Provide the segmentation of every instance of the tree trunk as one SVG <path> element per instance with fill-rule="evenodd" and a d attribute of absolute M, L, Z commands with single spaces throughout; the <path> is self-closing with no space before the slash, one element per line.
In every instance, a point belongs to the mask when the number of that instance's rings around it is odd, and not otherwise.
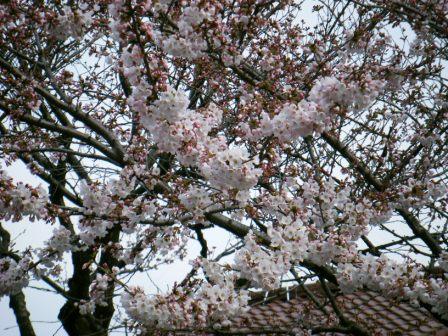
<path fill-rule="evenodd" d="M 36 335 L 33 328 L 30 318 L 30 314 L 26 307 L 26 303 L 25 296 L 21 290 L 18 294 L 10 295 L 10 300 L 9 307 L 13 310 L 20 332 L 20 336 L 34 336 Z"/>

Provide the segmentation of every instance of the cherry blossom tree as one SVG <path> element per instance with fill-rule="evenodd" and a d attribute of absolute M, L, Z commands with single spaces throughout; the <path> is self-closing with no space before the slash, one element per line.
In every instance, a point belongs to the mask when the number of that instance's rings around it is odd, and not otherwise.
<path fill-rule="evenodd" d="M 218 331 L 224 333 L 232 316 L 246 312 L 251 291 L 279 289 L 285 280 L 299 284 L 319 282 L 336 312 L 335 327 L 347 334 L 370 335 L 369 331 L 348 318 L 338 309 L 333 288 L 346 293 L 365 287 L 424 308 L 442 322 L 448 324 L 448 211 L 447 207 L 448 125 L 448 0 L 110 0 L 78 1 L 8 0 L 0 3 L 0 122 L 2 170 L 0 176 L 0 295 L 8 297 L 22 335 L 35 335 L 22 288 L 37 280 L 65 299 L 58 317 L 68 335 L 108 335 L 114 318 L 129 332 L 163 335 L 179 330 L 197 333 Z M 192 269 L 167 292 L 151 293 L 144 282 L 130 286 L 129 281 L 136 273 L 157 272 L 158 266 L 183 259 Z M 52 226 L 53 236 L 26 249 L 17 249 L 7 228 L 22 221 L 33 221 L 35 225 Z M 19 160 L 43 182 L 37 188 L 4 169 Z M 220 229 L 232 234 L 234 240 L 220 252 L 210 249 L 206 233 Z M 188 242 L 197 241 L 201 247 L 200 255 L 188 259 Z M 297 327 L 297 335 L 318 332 Z"/>

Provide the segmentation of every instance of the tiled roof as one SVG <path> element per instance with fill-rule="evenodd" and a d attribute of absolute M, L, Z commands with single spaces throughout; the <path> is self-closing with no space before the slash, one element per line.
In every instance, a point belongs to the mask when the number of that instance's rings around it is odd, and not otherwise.
<path fill-rule="evenodd" d="M 266 295 L 262 293 L 255 296 L 251 304 L 251 309 L 244 315 L 233 319 L 229 332 L 241 333 L 246 332 L 253 335 L 278 335 L 281 330 L 291 332 L 294 328 L 301 329 L 309 329 L 317 327 L 329 327 L 337 325 L 337 319 L 330 304 L 316 285 L 306 286 L 321 304 L 320 310 L 303 291 L 296 287 L 289 291 L 283 290 Z M 400 335 L 419 336 L 431 335 L 448 336 L 448 329 L 428 313 L 425 309 L 414 307 L 407 303 L 395 301 L 384 297 L 373 291 L 366 290 L 344 295 L 335 296 L 340 309 L 346 317 L 362 326 L 374 335 L 385 335 L 396 336 Z M 323 332 L 318 335 L 343 335 L 333 332 Z"/>

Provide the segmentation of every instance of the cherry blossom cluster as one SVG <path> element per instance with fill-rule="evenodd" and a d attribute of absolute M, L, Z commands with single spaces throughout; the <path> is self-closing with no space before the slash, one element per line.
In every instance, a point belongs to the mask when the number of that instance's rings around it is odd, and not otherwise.
<path fill-rule="evenodd" d="M 180 223 L 168 226 L 158 227 L 147 225 L 141 227 L 133 233 L 141 237 L 141 241 L 136 249 L 135 236 L 131 236 L 126 239 L 124 238 L 118 243 L 108 244 L 107 248 L 114 256 L 118 260 L 123 261 L 126 265 L 142 267 L 155 268 L 160 265 L 172 263 L 177 258 L 184 259 L 187 254 L 186 247 L 188 241 L 191 236 L 191 232 L 188 227 Z M 149 256 L 147 253 L 148 250 L 152 252 Z"/>
<path fill-rule="evenodd" d="M 406 298 L 412 302 L 417 305 L 421 302 L 430 306 L 431 307 L 431 311 L 446 319 L 448 318 L 448 283 L 446 279 L 434 278 L 428 279 L 420 279 L 415 282 L 411 287 L 405 288 L 405 292 Z"/>
<path fill-rule="evenodd" d="M 316 226 L 320 228 L 327 227 L 331 227 L 335 224 L 341 222 L 343 232 L 347 231 L 353 240 L 358 239 L 376 214 L 370 203 L 367 199 L 363 199 L 357 200 L 352 198 L 350 187 L 338 188 L 332 180 L 322 182 L 321 187 L 315 180 L 310 180 L 302 185 L 303 194 L 302 195 L 303 205 L 309 205 L 313 206 L 313 211 L 311 217 Z"/>
<path fill-rule="evenodd" d="M 156 41 L 166 53 L 175 57 L 182 57 L 189 60 L 193 60 L 203 55 L 203 51 L 207 50 L 207 44 L 203 37 L 196 30 L 204 20 L 209 19 L 213 13 L 211 13 L 197 6 L 193 3 L 189 6 L 184 8 L 183 12 L 179 17 L 176 23 L 178 30 L 175 34 L 164 36 L 160 33 L 155 36 Z M 156 11 L 162 12 L 166 9 L 167 5 L 161 1 L 157 3 Z"/>
<path fill-rule="evenodd" d="M 122 295 L 122 305 L 129 316 L 140 324 L 142 330 L 156 328 L 160 330 L 173 330 L 179 328 L 199 328 L 228 326 L 230 317 L 240 314 L 246 311 L 249 297 L 246 291 L 236 292 L 234 286 L 235 276 L 223 274 L 222 268 L 211 264 L 207 261 L 203 261 L 204 270 L 213 283 L 204 283 L 194 291 L 187 291 L 183 288 L 175 288 L 171 294 L 165 295 L 158 294 L 151 297 L 147 296 L 141 288 L 133 288 Z"/>
<path fill-rule="evenodd" d="M 63 227 L 60 227 L 53 230 L 53 234 L 50 239 L 46 243 L 47 249 L 52 252 L 55 251 L 60 255 L 61 255 L 65 252 L 69 251 L 73 249 L 72 240 L 72 236 L 71 232 L 67 229 Z"/>
<path fill-rule="evenodd" d="M 13 259 L 9 257 L 0 258 L 0 298 L 5 295 L 15 294 L 28 285 L 29 280 L 28 271 L 30 264 L 29 258 L 25 257 L 18 262 Z"/>
<path fill-rule="evenodd" d="M 383 210 L 378 210 L 374 208 L 369 200 L 365 198 L 355 199 L 352 196 L 351 188 L 348 186 L 338 188 L 332 180 L 322 181 L 320 185 L 315 180 L 311 179 L 299 185 L 294 181 L 289 182 L 290 187 L 299 194 L 294 197 L 287 193 L 281 193 L 277 195 L 263 195 L 263 210 L 278 217 L 280 223 L 282 223 L 284 218 L 284 213 L 292 213 L 294 220 L 299 219 L 309 230 L 313 225 L 317 231 L 326 228 L 329 233 L 337 223 L 338 227 L 338 235 L 341 235 L 352 241 L 356 241 L 365 231 L 370 224 L 376 223 L 378 216 L 381 216 Z M 283 223 L 291 223 L 290 219 Z M 312 221 L 312 226 L 308 224 Z"/>
<path fill-rule="evenodd" d="M 73 9 L 67 5 L 63 7 L 61 13 L 56 18 L 57 22 L 55 26 L 50 29 L 56 38 L 63 40 L 69 37 L 72 37 L 76 39 L 79 39 L 85 35 L 85 32 L 93 22 L 93 18 L 92 18 L 94 11 L 92 10 L 88 10 L 88 5 L 84 2 L 80 2 L 78 9 Z M 99 9 L 98 5 L 95 5 L 95 9 L 98 10 Z"/>
<path fill-rule="evenodd" d="M 68 229 L 62 226 L 54 229 L 51 237 L 44 242 L 44 247 L 35 249 L 32 255 L 38 260 L 36 264 L 37 267 L 33 268 L 33 274 L 36 279 L 40 279 L 44 275 L 48 276 L 59 277 L 63 270 L 61 264 L 63 260 L 64 253 L 79 251 L 83 249 L 78 243 L 78 236 L 74 234 Z"/>
<path fill-rule="evenodd" d="M 372 79 L 368 73 L 362 81 L 363 86 L 361 86 L 359 82 L 349 80 L 347 84 L 335 77 L 324 77 L 317 81 L 309 93 L 309 100 L 317 104 L 323 111 L 328 111 L 332 106 L 339 105 L 348 108 L 352 108 L 356 110 L 368 107 L 380 93 L 385 85 L 384 81 Z"/>
<path fill-rule="evenodd" d="M 411 178 L 406 181 L 407 183 L 399 186 L 396 191 L 397 195 L 396 203 L 398 207 L 407 208 L 412 207 L 416 208 L 420 208 L 427 204 L 431 203 L 439 199 L 439 198 L 446 197 L 448 189 L 446 185 L 442 182 L 436 182 L 432 180 L 424 179 L 426 180 L 416 180 Z"/>
<path fill-rule="evenodd" d="M 261 175 L 262 170 L 253 166 L 257 163 L 257 160 L 251 159 L 249 153 L 245 147 L 231 147 L 225 150 L 216 152 L 214 157 L 205 163 L 201 168 L 204 175 L 212 185 L 214 187 L 226 190 L 231 189 L 248 190 L 257 184 L 259 176 Z"/>
<path fill-rule="evenodd" d="M 448 253 L 447 251 L 443 251 L 438 259 L 438 263 L 441 268 L 442 268 L 444 272 L 448 273 Z"/>
<path fill-rule="evenodd" d="M 254 236 L 250 234 L 246 236 L 244 248 L 239 251 L 235 257 L 235 269 L 239 271 L 242 277 L 251 281 L 252 285 L 256 287 L 260 287 L 266 290 L 272 290 L 278 288 L 280 284 L 281 277 L 287 274 L 292 267 L 305 260 L 311 261 L 319 265 L 324 265 L 332 261 L 344 261 L 351 260 L 356 253 L 356 242 L 342 235 L 340 236 L 334 232 L 326 233 L 312 226 L 306 227 L 299 219 L 293 220 L 287 217 L 274 227 L 268 227 L 268 236 L 271 242 L 269 250 L 261 247 Z M 312 241 L 309 237 L 313 237 Z"/>
<path fill-rule="evenodd" d="M 302 194 L 293 198 L 287 194 L 270 196 L 263 195 L 263 208 L 271 215 L 276 217 L 275 223 L 267 228 L 267 233 L 270 243 L 270 250 L 266 249 L 258 245 L 256 237 L 252 234 L 246 235 L 244 248 L 237 253 L 235 259 L 235 269 L 241 272 L 242 277 L 252 281 L 252 285 L 270 290 L 279 286 L 281 277 L 287 273 L 291 267 L 305 260 L 309 260 L 319 265 L 324 265 L 332 261 L 345 263 L 354 259 L 357 254 L 357 246 L 356 242 L 369 226 L 376 223 L 378 213 L 367 200 L 362 199 L 356 202 L 352 199 L 349 186 L 338 190 L 332 181 L 324 181 L 321 187 L 314 181 L 310 180 L 302 185 Z"/>
<path fill-rule="evenodd" d="M 21 182 L 14 184 L 11 178 L 2 170 L 0 170 L 0 217 L 6 220 L 18 221 L 27 216 L 32 221 L 46 217 L 48 213 L 47 208 L 48 199 L 47 192 L 41 186 L 34 188 Z"/>
<path fill-rule="evenodd" d="M 89 186 L 86 184 L 81 185 L 81 194 L 83 198 L 83 208 L 82 210 L 85 216 L 97 216 L 101 219 L 88 220 L 85 218 L 79 222 L 80 231 L 79 236 L 81 240 L 88 245 L 93 245 L 96 239 L 105 237 L 109 229 L 111 229 L 114 224 L 114 222 L 107 219 L 102 220 L 100 216 L 107 216 L 112 214 L 117 205 L 117 204 L 112 201 L 111 195 L 106 192 L 106 190 L 97 189 L 93 186 Z"/>
<path fill-rule="evenodd" d="M 81 210 L 84 216 L 79 225 L 80 231 L 79 236 L 82 241 L 89 245 L 93 245 L 97 238 L 103 238 L 107 233 L 109 229 L 113 227 L 114 223 L 118 223 L 126 233 L 131 233 L 135 231 L 136 224 L 140 221 L 153 215 L 156 209 L 154 201 L 147 201 L 140 197 L 133 199 L 132 202 L 127 202 L 126 198 L 135 187 L 137 180 L 133 174 L 138 173 L 139 167 L 132 167 L 127 170 L 123 170 L 122 174 L 118 180 L 111 180 L 100 188 L 98 185 L 93 184 L 89 185 L 83 183 L 80 190 L 83 201 L 83 207 Z"/>
<path fill-rule="evenodd" d="M 104 307 L 108 305 L 106 298 L 106 292 L 108 288 L 109 282 L 113 280 L 107 274 L 103 274 L 97 273 L 95 280 L 92 281 L 89 292 L 90 299 L 87 301 L 82 299 L 78 306 L 79 311 L 83 315 L 90 314 L 94 313 L 96 306 L 100 306 Z"/>
<path fill-rule="evenodd" d="M 281 142 L 288 142 L 306 136 L 311 135 L 315 132 L 321 132 L 326 124 L 329 122 L 329 115 L 319 110 L 317 104 L 303 100 L 299 104 L 286 103 L 282 106 L 276 115 L 271 119 L 267 113 L 262 113 L 258 128 L 251 130 L 247 124 L 240 125 L 247 137 L 254 140 L 271 135 L 276 136 Z"/>
<path fill-rule="evenodd" d="M 188 110 L 188 99 L 185 92 L 169 87 L 167 91 L 161 93 L 159 98 L 150 107 L 148 112 L 142 115 L 142 123 L 149 131 L 154 140 L 158 145 L 160 150 L 175 154 L 181 164 L 188 166 L 197 166 L 213 187 L 226 190 L 233 189 L 248 190 L 256 184 L 261 173 L 261 169 L 255 167 L 257 161 L 251 158 L 249 153 L 244 147 L 236 146 L 228 147 L 223 136 L 210 137 L 209 133 L 213 127 L 217 127 L 221 121 L 222 112 L 213 104 L 207 108 L 199 111 Z"/>
<path fill-rule="evenodd" d="M 368 74 L 363 81 L 364 87 L 360 88 L 360 83 L 356 82 L 350 82 L 347 84 L 335 77 L 325 77 L 316 81 L 309 94 L 308 99 L 304 99 L 297 103 L 287 102 L 280 107 L 272 119 L 265 111 L 260 114 L 259 126 L 253 130 L 245 123 L 240 124 L 240 128 L 247 138 L 254 140 L 268 136 L 273 135 L 282 142 L 288 142 L 317 133 L 320 134 L 330 126 L 330 122 L 333 116 L 332 112 L 332 108 L 337 106 L 346 108 L 357 109 L 362 109 L 368 107 L 380 93 L 384 86 L 384 81 L 373 80 Z"/>
<path fill-rule="evenodd" d="M 241 273 L 242 278 L 250 280 L 253 286 L 267 290 L 271 290 L 279 287 L 281 276 L 287 273 L 291 267 L 291 260 L 283 253 L 272 251 L 268 251 L 264 249 L 258 244 L 255 236 L 250 232 L 245 238 L 244 242 L 245 242 L 244 248 L 239 251 L 236 255 L 234 268 Z M 300 250 L 296 252 L 300 254 Z"/>
<path fill-rule="evenodd" d="M 189 100 L 184 91 L 169 87 L 167 91 L 160 94 L 159 99 L 154 102 L 149 108 L 149 112 L 142 115 L 142 125 L 149 130 L 154 140 L 158 145 L 160 150 L 169 152 L 175 154 L 182 164 L 186 166 L 196 166 L 200 160 L 207 148 L 206 146 L 216 150 L 224 150 L 223 138 L 213 142 L 207 135 L 213 127 L 217 127 L 221 121 L 222 112 L 213 105 L 206 109 L 202 113 L 188 109 Z"/>
<path fill-rule="evenodd" d="M 179 200 L 186 210 L 194 214 L 197 218 L 201 218 L 205 210 L 212 210 L 213 206 L 213 201 L 212 201 L 210 192 L 207 188 L 203 187 L 199 187 L 191 184 L 187 190 L 179 195 Z"/>
<path fill-rule="evenodd" d="M 84 206 L 80 210 L 83 216 L 79 222 L 79 238 L 82 243 L 93 246 L 106 236 L 110 229 L 116 225 L 120 226 L 122 231 L 129 236 L 129 240 L 124 240 L 108 246 L 116 258 L 130 264 L 136 264 L 141 265 L 147 261 L 142 254 L 145 249 L 150 249 L 158 257 L 154 259 L 157 264 L 171 262 L 175 256 L 180 257 L 185 254 L 185 247 L 189 237 L 190 230 L 179 222 L 173 225 L 154 226 L 150 225 L 138 225 L 142 222 L 156 222 L 173 221 L 179 212 L 163 204 L 159 204 L 157 199 L 150 197 L 142 196 L 130 197 L 131 193 L 135 188 L 140 179 L 150 178 L 146 186 L 150 186 L 156 180 L 143 166 L 135 165 L 122 170 L 120 178 L 116 180 L 111 180 L 100 186 L 96 184 L 81 184 L 81 194 Z M 148 238 L 142 240 L 139 248 L 135 250 L 132 235 Z M 157 266 L 152 263 L 152 267 Z"/>
<path fill-rule="evenodd" d="M 83 213 L 86 215 L 94 214 L 99 216 L 111 214 L 117 205 L 110 199 L 114 196 L 119 197 L 125 197 L 133 190 L 135 183 L 130 182 L 129 184 L 125 184 L 122 180 L 112 180 L 103 187 L 105 188 L 98 188 L 94 185 L 88 185 L 84 182 L 81 186 L 81 193 L 83 200 Z"/>
<path fill-rule="evenodd" d="M 120 39 L 120 32 L 124 29 L 124 25 L 119 19 L 120 13 L 123 9 L 123 7 L 124 1 L 120 0 L 114 0 L 116 1 L 111 1 L 108 6 L 108 10 L 110 17 L 109 23 L 109 27 L 111 31 L 111 36 L 114 40 L 119 41 Z"/>
<path fill-rule="evenodd" d="M 365 285 L 371 289 L 389 294 L 391 296 L 397 296 L 403 288 L 398 285 L 404 283 L 409 277 L 417 277 L 418 273 L 408 275 L 408 265 L 390 259 L 384 254 L 378 257 L 369 254 L 358 256 L 358 263 L 342 263 L 338 265 L 337 280 L 342 291 L 347 293 L 355 291 Z"/>
<path fill-rule="evenodd" d="M 433 278 L 425 279 L 422 269 L 412 264 L 395 261 L 389 258 L 384 254 L 378 257 L 367 254 L 356 257 L 355 262 L 351 262 L 338 264 L 337 279 L 340 287 L 343 292 L 348 293 L 355 291 L 365 286 L 372 290 L 381 292 L 386 295 L 393 297 L 401 297 L 410 300 L 410 302 L 416 305 L 422 303 L 430 305 L 433 312 L 445 318 L 448 316 L 448 284 L 446 280 L 441 278 Z"/>

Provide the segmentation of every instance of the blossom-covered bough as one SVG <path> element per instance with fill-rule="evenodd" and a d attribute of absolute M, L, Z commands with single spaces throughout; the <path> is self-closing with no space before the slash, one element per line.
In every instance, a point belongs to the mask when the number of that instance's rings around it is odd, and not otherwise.
<path fill-rule="evenodd" d="M 443 323 L 448 324 L 448 211 L 447 207 L 448 121 L 447 61 L 448 57 L 448 2 L 444 0 L 361 1 L 349 0 L 272 0 L 207 1 L 145 0 L 44 1 L 13 0 L 0 3 L 0 147 L 3 169 L 0 173 L 0 296 L 8 296 L 22 335 L 35 335 L 22 289 L 32 281 L 42 282 L 65 299 L 58 317 L 68 335 L 107 335 L 112 328 L 146 334 L 226 332 L 232 317 L 246 312 L 251 289 L 274 290 L 284 281 L 319 282 L 335 310 L 338 332 L 369 336 L 369 330 L 346 318 L 339 309 L 328 284 L 345 293 L 365 287 L 425 308 Z M 158 266 L 190 258 L 191 271 L 167 292 L 149 293 L 144 282 L 131 285 L 134 274 L 157 272 Z M 18 250 L 8 229 L 30 219 L 34 225 L 53 225 L 53 236 L 26 249 Z M 43 182 L 38 188 L 27 184 L 5 168 L 18 160 Z M 224 230 L 232 235 L 231 244 L 216 252 L 209 247 L 207 235 Z M 201 247 L 200 256 L 189 256 L 188 242 L 197 240 Z M 296 334 L 313 333 L 298 324 Z M 70 262 L 70 273 L 61 271 Z"/>

